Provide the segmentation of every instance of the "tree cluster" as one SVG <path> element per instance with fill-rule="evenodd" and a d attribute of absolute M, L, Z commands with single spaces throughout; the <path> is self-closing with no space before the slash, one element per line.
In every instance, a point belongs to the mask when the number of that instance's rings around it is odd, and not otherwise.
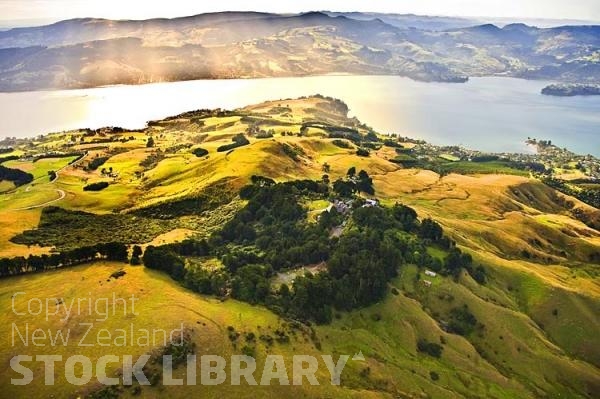
<path fill-rule="evenodd" d="M 574 197 L 587 204 L 600 209 L 600 190 L 594 189 L 590 189 L 583 187 L 573 188 L 562 180 L 554 178 L 549 177 L 542 180 L 545 184 L 563 193 Z"/>
<path fill-rule="evenodd" d="M 417 350 L 420 352 L 428 354 L 428 355 L 436 358 L 440 358 L 443 350 L 443 347 L 439 344 L 432 342 L 430 342 L 424 339 L 419 339 L 417 343 Z"/>
<path fill-rule="evenodd" d="M 174 279 L 179 281 L 184 279 L 185 274 L 185 261 L 170 248 L 166 246 L 161 247 L 157 247 L 150 245 L 145 250 L 142 260 L 146 268 L 148 268 L 161 271 L 166 273 Z"/>
<path fill-rule="evenodd" d="M 353 147 L 351 143 L 346 140 L 342 139 L 334 139 L 333 141 L 332 139 L 332 144 L 338 147 L 346 149 L 352 149 Z"/>
<path fill-rule="evenodd" d="M 365 157 L 369 157 L 370 155 L 370 151 L 366 148 L 360 148 L 356 151 L 356 155 L 358 156 Z"/>
<path fill-rule="evenodd" d="M 244 134 L 241 133 L 236 135 L 232 138 L 232 142 L 233 143 L 220 146 L 217 148 L 217 152 L 224 152 L 232 150 L 236 148 L 250 144 L 249 140 L 246 138 Z"/>
<path fill-rule="evenodd" d="M 351 214 L 351 229 L 339 238 L 329 238 L 330 225 L 340 222 L 342 216 L 333 212 L 315 224 L 307 222 L 306 211 L 300 204 L 301 198 L 326 198 L 328 189 L 321 182 L 297 181 L 277 184 L 271 179 L 261 176 L 253 176 L 251 185 L 242 189 L 249 203 L 207 241 L 188 240 L 181 243 L 147 248 L 143 260 L 147 267 L 165 272 L 192 289 L 202 293 L 222 295 L 230 288 L 231 297 L 254 304 L 264 304 L 280 314 L 296 319 L 328 323 L 335 309 L 345 311 L 369 305 L 382 299 L 386 293 L 389 280 L 396 276 L 403 264 L 409 263 L 451 273 L 471 265 L 470 256 L 452 247 L 444 263 L 427 254 L 427 244 L 443 242 L 444 238 L 441 226 L 429 219 L 419 224 L 416 213 L 412 208 L 399 204 L 392 207 L 358 207 Z M 277 290 L 272 290 L 270 281 L 275 273 L 326 261 L 326 270 L 314 275 L 309 274 L 297 277 L 291 286 L 284 284 Z M 221 259 L 225 269 L 213 270 L 185 266 L 184 256 L 215 256 Z M 349 170 L 349 175 L 354 176 L 355 172 Z"/>
<path fill-rule="evenodd" d="M 375 192 L 372 179 L 365 170 L 361 170 L 357 176 L 355 167 L 350 167 L 347 173 L 346 179 L 338 179 L 333 184 L 333 191 L 339 196 L 343 198 L 349 198 L 358 192 L 363 192 L 373 196 Z"/>
<path fill-rule="evenodd" d="M 13 182 L 17 187 L 27 184 L 33 181 L 34 178 L 32 174 L 23 171 L 18 169 L 14 169 L 10 168 L 0 165 L 0 181 L 5 180 Z"/>
<path fill-rule="evenodd" d="M 92 160 L 89 163 L 85 169 L 89 171 L 92 171 L 96 170 L 106 162 L 109 158 L 110 157 L 97 157 Z"/>
<path fill-rule="evenodd" d="M 456 334 L 465 336 L 470 334 L 474 331 L 478 324 L 476 317 L 471 313 L 468 307 L 465 305 L 461 307 L 454 308 L 450 311 L 449 318 L 447 325 L 447 331 Z"/>

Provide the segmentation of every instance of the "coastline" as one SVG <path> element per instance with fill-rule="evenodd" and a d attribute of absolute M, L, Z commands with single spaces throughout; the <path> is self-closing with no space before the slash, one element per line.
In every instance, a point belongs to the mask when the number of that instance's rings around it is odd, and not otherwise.
<path fill-rule="evenodd" d="M 9 93 L 0 93 L 0 117 L 6 122 L 0 129 L 0 137 L 34 137 L 42 133 L 62 132 L 86 128 L 96 129 L 109 126 L 118 126 L 128 129 L 143 129 L 148 121 L 160 119 L 198 109 L 235 109 L 269 100 L 301 97 L 317 94 L 342 99 L 350 107 L 350 113 L 382 133 L 398 133 L 440 145 L 455 145 L 460 142 L 467 147 L 495 153 L 531 153 L 523 143 L 528 136 L 548 138 L 579 153 L 587 151 L 589 146 L 573 145 L 583 141 L 575 139 L 580 135 L 589 135 L 594 126 L 593 102 L 568 101 L 568 113 L 562 102 L 538 94 L 540 89 L 552 81 L 535 81 L 503 76 L 477 77 L 462 85 L 427 83 L 400 76 L 379 75 L 330 74 L 303 77 L 277 78 L 206 80 L 152 83 L 141 85 L 116 85 L 89 89 Z M 527 113 L 527 122 L 534 121 L 525 131 L 518 104 L 526 98 L 532 101 L 534 114 Z M 490 138 L 482 141 L 481 129 L 486 131 Z M 574 134 L 567 136 L 560 134 L 566 129 Z"/>

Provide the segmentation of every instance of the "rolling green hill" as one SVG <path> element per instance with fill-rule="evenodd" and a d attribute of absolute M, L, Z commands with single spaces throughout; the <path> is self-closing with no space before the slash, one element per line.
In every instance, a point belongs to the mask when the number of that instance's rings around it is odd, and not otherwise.
<path fill-rule="evenodd" d="M 466 162 L 452 173 L 443 174 L 394 162 L 398 152 L 367 126 L 347 116 L 348 108 L 340 101 L 317 96 L 307 98 L 279 100 L 230 111 L 200 110 L 149 123 L 146 129 L 132 132 L 109 128 L 52 134 L 19 146 L 20 158 L 6 165 L 32 174 L 37 180 L 0 194 L 0 258 L 54 255 L 97 244 L 116 242 L 145 251 L 164 250 L 168 266 L 180 263 L 186 280 L 169 267 L 172 277 L 143 265 L 130 265 L 105 259 L 55 270 L 6 277 L 0 281 L 0 307 L 7 316 L 0 329 L 0 382 L 7 397 L 132 397 L 276 397 L 489 398 L 557 397 L 594 398 L 600 390 L 600 233 L 590 221 L 600 218 L 600 210 L 560 193 L 520 170 L 498 168 L 491 171 Z M 316 373 L 321 385 L 251 387 L 226 384 L 208 387 L 164 386 L 103 390 L 93 383 L 80 387 L 68 384 L 60 367 L 56 371 L 56 386 L 48 387 L 38 378 L 23 388 L 9 383 L 19 376 L 8 366 L 14 354 L 84 354 L 96 360 L 108 350 L 97 346 L 81 349 L 72 343 L 58 349 L 11 344 L 12 323 L 54 331 L 72 331 L 81 337 L 80 323 L 94 322 L 93 336 L 103 327 L 113 332 L 134 323 L 136 328 L 173 329 L 185 324 L 197 354 L 255 354 L 260 369 L 268 354 L 281 354 L 290 365 L 293 354 L 334 355 L 363 353 L 365 361 L 351 360 L 343 371 L 340 386 L 329 385 L 326 367 Z M 284 302 L 273 303 L 270 298 L 282 298 L 281 284 L 299 281 L 307 269 L 318 279 L 334 264 L 343 269 L 339 248 L 355 249 L 344 240 L 371 240 L 365 231 L 377 231 L 398 208 L 401 203 L 417 211 L 416 225 L 400 227 L 410 212 L 405 209 L 382 236 L 403 254 L 396 275 L 388 275 L 376 301 L 343 308 L 339 303 L 330 307 L 330 320 L 291 317 Z M 11 311 L 13 299 L 21 310 L 28 298 L 104 298 L 113 294 L 139 297 L 139 314 L 121 314 L 96 323 L 93 315 L 85 312 L 64 320 L 39 316 L 18 316 Z M 258 260 L 278 264 L 267 255 L 279 249 L 283 259 L 297 259 L 290 247 L 300 237 L 317 238 L 337 256 L 322 262 L 292 262 L 265 274 L 268 286 L 244 287 L 244 269 Z M 342 184 L 363 184 L 371 178 L 374 194 L 367 194 L 368 186 L 351 196 L 357 202 L 376 198 L 380 204 L 328 222 L 322 217 Z M 110 347 L 116 355 L 130 354 L 135 357 L 164 349 L 163 345 Z M 218 289 L 204 288 L 205 276 L 218 276 L 221 271 L 230 271 L 232 278 Z M 447 272 L 455 250 L 473 259 L 468 266 Z M 429 217 L 443 227 L 444 239 L 423 231 Z M 83 187 L 103 181 L 109 185 L 100 191 L 86 191 Z M 216 251 L 185 247 L 186 243 L 207 243 Z M 264 214 L 273 200 L 277 207 L 269 219 Z M 287 247 L 273 248 L 279 239 L 289 239 Z M 327 222 L 331 228 L 329 237 L 319 228 Z M 294 230 L 280 220 L 294 219 Z M 278 232 L 265 241 L 264 231 Z M 256 259 L 233 259 L 243 253 Z M 424 272 L 433 268 L 439 271 L 434 277 Z M 410 150 L 411 144 L 400 141 L 396 144 Z M 48 170 L 56 171 L 56 179 L 49 180 Z M 184 368 L 177 368 L 175 376 L 183 376 Z M 323 299 L 314 294 L 308 303 Z M 353 166 L 357 177 L 347 177 Z M 401 246 L 419 249 L 407 253 Z M 118 376 L 118 366 L 109 371 Z"/>

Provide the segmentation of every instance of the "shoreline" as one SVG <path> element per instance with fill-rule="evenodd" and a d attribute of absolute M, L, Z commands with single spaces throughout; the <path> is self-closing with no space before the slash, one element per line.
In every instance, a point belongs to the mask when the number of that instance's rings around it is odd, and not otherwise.
<path fill-rule="evenodd" d="M 74 87 L 64 87 L 33 89 L 13 90 L 6 91 L 0 89 L 0 96 L 4 95 L 24 93 L 51 92 L 71 92 L 81 90 L 89 90 L 122 87 L 141 87 L 154 85 L 184 83 L 189 82 L 214 81 L 248 81 L 255 80 L 309 78 L 318 77 L 395 77 L 408 79 L 414 82 L 423 83 L 461 85 L 467 84 L 472 80 L 487 78 L 501 78 L 516 79 L 531 82 L 546 82 L 549 84 L 561 84 L 555 80 L 539 79 L 531 79 L 520 76 L 512 76 L 500 73 L 491 75 L 486 75 L 468 76 L 465 81 L 443 80 L 432 80 L 416 79 L 410 76 L 390 73 L 391 74 L 381 74 L 383 73 L 372 74 L 344 72 L 331 72 L 329 73 L 323 73 L 299 75 L 277 76 L 248 76 L 228 77 L 206 78 L 175 80 L 163 80 L 154 82 L 132 83 L 118 83 L 92 86 Z"/>
<path fill-rule="evenodd" d="M 1 136 L 22 139 L 32 139 L 40 135 L 54 134 L 88 128 L 94 129 L 115 126 L 130 130 L 145 129 L 149 121 L 162 119 L 197 109 L 214 109 L 219 108 L 232 110 L 274 99 L 294 98 L 319 94 L 342 99 L 350 107 L 350 114 L 357 117 L 383 134 L 396 133 L 444 146 L 450 146 L 462 143 L 465 147 L 493 153 L 531 154 L 530 150 L 524 144 L 527 134 L 520 135 L 512 124 L 506 127 L 511 130 L 510 141 L 500 142 L 494 146 L 480 146 L 479 140 L 465 139 L 462 134 L 448 135 L 443 128 L 435 130 L 413 123 L 405 123 L 392 116 L 396 107 L 406 107 L 406 102 L 418 112 L 436 112 L 426 110 L 425 104 L 414 103 L 405 96 L 391 95 L 371 98 L 368 94 L 350 97 L 344 87 L 350 85 L 369 87 L 376 91 L 392 85 L 426 95 L 434 95 L 439 87 L 442 92 L 457 91 L 459 95 L 475 101 L 481 91 L 494 90 L 510 83 L 520 86 L 523 79 L 504 76 L 476 77 L 465 85 L 438 84 L 432 85 L 406 77 L 386 75 L 335 74 L 324 75 L 250 79 L 196 80 L 173 82 L 159 82 L 141 85 L 117 85 L 88 89 L 10 93 L 0 94 L 1 99 L 14 104 L 5 109 L 4 119 L 8 122 Z M 547 136 L 538 128 L 531 131 L 535 136 L 549 138 L 581 153 L 568 142 L 561 140 L 551 130 Z M 528 88 L 517 94 L 535 95 L 539 87 L 552 81 L 526 81 Z M 41 123 L 20 123 L 16 116 L 25 111 L 25 103 L 29 117 L 36 121 L 36 110 L 41 109 Z M 467 138 L 473 136 L 466 122 L 464 130 Z M 130 104 L 137 104 L 136 110 L 126 111 Z M 426 114 L 418 114 L 410 118 L 422 119 Z M 466 117 L 461 110 L 456 117 Z M 220 94 L 216 96 L 208 96 L 213 91 Z M 68 107 L 70 115 L 62 115 Z M 485 123 L 487 119 L 484 115 L 480 122 Z M 44 119 L 43 112 L 51 116 Z"/>

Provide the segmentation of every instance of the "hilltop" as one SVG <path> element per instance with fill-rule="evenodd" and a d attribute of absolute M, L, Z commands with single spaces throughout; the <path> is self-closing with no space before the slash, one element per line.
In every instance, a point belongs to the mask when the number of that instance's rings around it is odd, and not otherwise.
<path fill-rule="evenodd" d="M 404 397 L 593 397 L 600 389 L 600 353 L 598 344 L 600 303 L 599 210 L 544 183 L 532 165 L 499 159 L 466 161 L 436 151 L 431 157 L 417 152 L 415 140 L 380 134 L 349 115 L 344 102 L 319 95 L 306 98 L 275 100 L 234 110 L 198 110 L 148 123 L 147 128 L 131 132 L 119 128 L 85 129 L 12 142 L 2 153 L 2 166 L 31 176 L 31 181 L 16 179 L 0 181 L 0 259 L 35 254 L 48 261 L 57 253 L 72 255 L 78 248 L 119 243 L 128 248 L 123 258 L 129 258 L 135 244 L 144 252 L 167 257 L 173 268 L 163 269 L 145 255 L 146 266 L 126 265 L 116 257 L 50 271 L 8 277 L 0 281 L 0 306 L 9 310 L 13 293 L 20 290 L 38 297 L 102 295 L 112 292 L 141 295 L 141 315 L 112 318 L 97 328 L 121 329 L 133 320 L 141 327 L 190 325 L 198 352 L 225 355 L 253 351 L 261 364 L 269 353 L 283 354 L 288 361 L 293 354 L 364 354 L 366 361 L 352 361 L 342 375 L 342 386 L 261 387 L 251 396 Z M 304 317 L 290 318 L 298 289 L 316 289 L 312 284 L 354 283 L 353 277 L 342 281 L 344 265 L 362 261 L 362 247 L 371 244 L 377 234 L 377 262 L 387 268 L 391 259 L 402 259 L 397 270 L 369 270 L 363 284 L 377 278 L 371 297 L 358 289 L 345 292 L 342 285 L 333 285 L 349 303 L 306 307 Z M 2 384 L 11 396 L 39 396 L 48 390 L 39 379 L 26 387 L 11 386 L 6 379 L 14 377 L 7 362 L 16 350 L 10 346 L 10 324 L 21 320 L 10 312 L 1 334 Z M 142 388 L 141 397 L 188 397 L 202 388 L 206 397 L 248 395 L 247 387 L 161 387 Z M 61 377 L 51 393 L 63 396 L 96 393 L 94 385 L 76 390 Z M 67 328 L 58 322 L 32 318 L 30 322 L 49 329 Z M 118 351 L 138 356 L 150 349 L 125 347 Z M 249 289 L 241 270 L 259 282 Z M 310 304 L 325 300 L 326 295 L 307 295 Z M 341 215 L 324 216 L 328 207 L 339 207 Z M 95 359 L 103 353 L 94 347 L 84 353 Z M 69 322 L 72 327 L 91 318 L 83 315 Z M 69 345 L 59 351 L 65 356 L 79 349 Z M 229 272 L 233 278 L 226 284 L 217 279 Z M 117 395 L 128 397 L 134 393 L 126 388 Z M 301 278 L 306 267 L 316 276 Z M 357 254 L 340 263 L 344 252 Z M 280 285 L 292 281 L 286 295 Z M 254 267 L 262 262 L 278 269 Z M 120 269 L 126 273 L 118 278 L 110 277 Z M 302 249 L 312 257 L 303 259 Z"/>

